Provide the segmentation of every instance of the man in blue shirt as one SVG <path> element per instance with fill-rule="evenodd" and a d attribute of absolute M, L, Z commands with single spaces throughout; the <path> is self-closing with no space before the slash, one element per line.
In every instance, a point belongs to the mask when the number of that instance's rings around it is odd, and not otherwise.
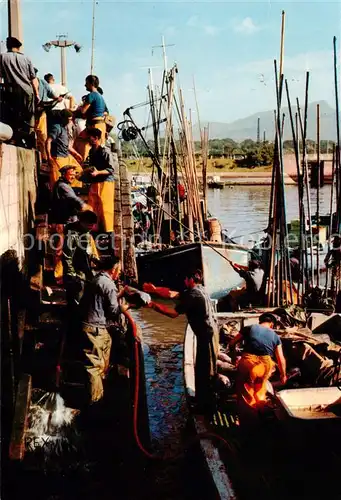
<path fill-rule="evenodd" d="M 86 284 L 85 290 L 80 305 L 81 309 L 82 329 L 85 339 L 84 353 L 89 363 L 86 367 L 89 378 L 90 391 L 92 403 L 99 401 L 103 396 L 103 381 L 106 377 L 109 368 L 112 340 L 107 327 L 119 323 L 120 314 L 128 309 L 128 305 L 119 304 L 119 300 L 123 293 L 118 293 L 115 282 L 119 278 L 121 271 L 121 266 L 119 258 L 112 255 L 101 260 L 98 266 L 100 272 L 95 276 L 91 282 Z"/>
<path fill-rule="evenodd" d="M 90 129 L 97 128 L 102 132 L 101 137 L 101 144 L 105 145 L 105 136 L 106 130 L 105 117 L 108 113 L 108 109 L 102 95 L 98 92 L 99 80 L 97 76 L 93 75 L 87 75 L 85 82 L 86 89 L 89 93 L 84 97 L 83 104 L 78 108 L 77 112 L 86 118 L 86 129 L 77 137 L 75 144 L 75 148 L 85 161 L 89 153 L 90 147 L 88 132 Z"/>
<path fill-rule="evenodd" d="M 267 382 L 274 371 L 275 363 L 274 365 L 273 358 L 277 361 L 282 384 L 285 384 L 287 379 L 286 374 L 286 362 L 283 353 L 280 337 L 275 333 L 273 329 L 276 323 L 276 319 L 271 313 L 265 313 L 260 316 L 258 325 L 253 325 L 244 329 L 234 338 L 230 344 L 231 348 L 243 341 L 244 345 L 244 350 L 241 358 L 237 366 L 237 375 L 236 386 L 239 415 L 240 421 L 245 424 L 252 422 L 256 413 L 266 403 Z"/>
<path fill-rule="evenodd" d="M 77 173 L 79 173 L 83 170 L 77 160 L 81 160 L 80 156 L 70 144 L 67 126 L 72 117 L 72 112 L 68 110 L 62 110 L 60 113 L 60 119 L 58 123 L 53 123 L 48 133 L 48 138 L 46 142 L 46 150 L 50 168 L 50 188 L 53 189 L 55 183 L 59 178 L 61 168 L 67 165 L 73 165 Z"/>

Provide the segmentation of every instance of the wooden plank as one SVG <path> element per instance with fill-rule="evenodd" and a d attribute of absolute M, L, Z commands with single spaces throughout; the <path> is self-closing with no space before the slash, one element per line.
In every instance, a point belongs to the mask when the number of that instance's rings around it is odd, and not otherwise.
<path fill-rule="evenodd" d="M 18 386 L 12 430 L 9 454 L 10 460 L 22 460 L 25 453 L 25 434 L 28 423 L 28 415 L 31 398 L 32 384 L 31 376 L 27 374 L 23 374 Z"/>

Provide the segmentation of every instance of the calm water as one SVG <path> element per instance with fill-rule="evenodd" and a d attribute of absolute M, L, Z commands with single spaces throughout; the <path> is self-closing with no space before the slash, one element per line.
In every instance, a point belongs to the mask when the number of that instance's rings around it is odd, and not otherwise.
<path fill-rule="evenodd" d="M 252 242 L 252 238 L 257 239 L 257 233 L 261 235 L 263 230 L 267 227 L 269 214 L 270 186 L 228 186 L 221 190 L 209 190 L 208 197 L 208 204 L 210 212 L 215 216 L 219 218 L 224 228 L 227 229 L 232 238 L 237 238 L 238 242 L 246 244 Z M 286 186 L 286 194 L 287 222 L 298 217 L 298 195 L 296 186 Z M 331 186 L 324 186 L 320 192 L 320 214 L 327 214 L 330 210 L 330 190 Z M 312 214 L 316 214 L 316 190 L 311 190 L 311 208 Z"/>
<path fill-rule="evenodd" d="M 134 314 L 144 332 L 146 374 L 150 423 L 153 446 L 156 451 L 165 450 L 176 454 L 183 450 L 183 435 L 187 416 L 187 412 L 183 390 L 182 359 L 183 360 L 182 348 L 185 326 L 185 318 L 170 319 L 150 310 L 142 310 Z M 258 235 L 252 233 L 261 232 L 267 226 L 269 209 L 270 187 L 258 186 L 231 186 L 221 190 L 209 190 L 209 209 L 212 214 L 219 218 L 224 228 L 228 230 L 231 237 L 242 236 L 244 244 Z M 185 500 L 189 498 L 186 481 L 182 472 L 184 465 L 182 459 L 175 464 L 158 466 L 155 471 L 154 491 L 151 492 L 151 497 L 157 498 Z M 298 209 L 297 186 L 286 186 L 287 204 L 287 217 L 288 221 L 297 217 Z M 330 186 L 325 186 L 321 191 L 321 213 L 329 212 Z M 312 190 L 312 212 L 316 212 L 316 192 Z"/>

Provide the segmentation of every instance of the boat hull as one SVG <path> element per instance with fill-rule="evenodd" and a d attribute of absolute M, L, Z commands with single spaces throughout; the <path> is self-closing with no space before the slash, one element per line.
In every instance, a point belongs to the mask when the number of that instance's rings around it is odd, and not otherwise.
<path fill-rule="evenodd" d="M 245 247 L 233 244 L 223 244 L 213 243 L 208 246 L 201 243 L 195 243 L 155 252 L 151 252 L 137 255 L 137 261 L 139 280 L 140 284 L 151 282 L 157 286 L 164 286 L 179 291 L 184 290 L 184 283 L 186 276 L 198 269 L 203 270 L 204 284 L 211 298 L 218 299 L 228 294 L 231 290 L 242 286 L 243 280 L 232 268 L 227 259 L 244 266 L 248 266 L 249 256 L 249 250 Z"/>

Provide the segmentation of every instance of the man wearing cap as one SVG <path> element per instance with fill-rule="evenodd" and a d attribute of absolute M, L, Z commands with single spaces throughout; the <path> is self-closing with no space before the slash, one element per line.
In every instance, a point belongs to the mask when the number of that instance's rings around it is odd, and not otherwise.
<path fill-rule="evenodd" d="M 257 415 L 257 411 L 263 407 L 266 402 L 267 383 L 275 369 L 274 357 L 277 362 L 281 380 L 284 385 L 287 381 L 286 372 L 286 362 L 283 353 L 282 344 L 280 338 L 273 329 L 277 322 L 276 317 L 269 313 L 264 313 L 259 318 L 259 324 L 255 324 L 250 327 L 246 327 L 229 343 L 232 350 L 238 343 L 243 342 L 244 346 L 243 353 L 237 365 L 236 390 L 239 416 L 241 424 L 246 424 L 251 423 Z"/>
<path fill-rule="evenodd" d="M 57 237 L 57 241 L 54 246 L 55 253 L 54 258 L 54 275 L 57 282 L 61 281 L 63 275 L 62 256 L 64 226 L 77 221 L 77 215 L 79 211 L 91 210 L 91 207 L 76 195 L 72 187 L 72 183 L 76 177 L 75 167 L 72 165 L 68 165 L 60 169 L 61 178 L 55 183 L 52 195 L 51 211 L 49 217 L 49 222 L 51 226 L 52 233 Z"/>
<path fill-rule="evenodd" d="M 6 93 L 6 97 L 5 102 L 9 103 L 6 120 L 13 130 L 15 136 L 18 129 L 26 133 L 31 133 L 34 131 L 35 119 L 35 101 L 39 103 L 39 88 L 33 65 L 30 59 L 20 52 L 20 48 L 23 44 L 16 38 L 12 37 L 8 37 L 6 41 L 7 53 L 0 54 L 0 76 L 4 81 Z M 34 142 L 30 145 L 34 146 Z"/>
<path fill-rule="evenodd" d="M 97 222 L 97 216 L 93 211 L 89 210 L 79 212 L 77 221 L 66 225 L 64 229 L 64 238 L 62 259 L 63 265 L 63 280 L 66 290 L 67 301 L 68 303 L 70 320 L 76 320 L 78 306 L 84 290 L 85 281 L 93 279 L 93 270 L 92 272 L 93 263 L 99 259 L 99 255 L 94 241 L 91 234 Z"/>

